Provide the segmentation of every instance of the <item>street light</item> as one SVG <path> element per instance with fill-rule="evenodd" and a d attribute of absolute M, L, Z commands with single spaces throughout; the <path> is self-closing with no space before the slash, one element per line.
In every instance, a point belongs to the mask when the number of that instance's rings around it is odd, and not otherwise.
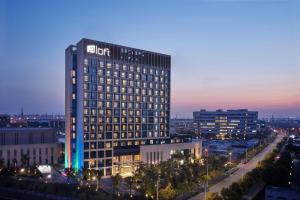
<path fill-rule="evenodd" d="M 206 195 L 208 187 L 208 150 L 209 149 L 205 148 L 205 152 L 206 164 L 206 181 L 204 189 L 205 189 L 204 198 L 205 199 L 206 199 Z"/>
<path fill-rule="evenodd" d="M 229 152 L 229 159 L 230 161 L 229 161 L 231 165 L 231 161 L 232 152 Z"/>
<path fill-rule="evenodd" d="M 157 189 L 156 187 L 157 191 L 157 194 L 156 199 L 158 200 L 159 199 L 158 196 L 159 192 L 158 194 L 159 185 L 160 175 L 158 175 L 157 184 L 156 185 Z"/>

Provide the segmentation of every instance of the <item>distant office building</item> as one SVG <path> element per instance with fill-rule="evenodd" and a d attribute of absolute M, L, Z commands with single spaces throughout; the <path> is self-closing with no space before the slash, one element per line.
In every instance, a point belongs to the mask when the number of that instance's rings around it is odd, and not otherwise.
<path fill-rule="evenodd" d="M 6 114 L 0 114 L 0 127 L 9 127 L 10 125 L 10 116 Z"/>
<path fill-rule="evenodd" d="M 28 119 L 27 121 L 28 127 L 43 127 L 52 128 L 58 131 L 64 132 L 65 130 L 65 119 L 63 118 L 41 118 L 39 119 Z"/>
<path fill-rule="evenodd" d="M 293 189 L 291 188 L 275 187 L 271 186 L 267 186 L 265 190 L 265 200 L 300 200 L 300 190 Z"/>
<path fill-rule="evenodd" d="M 104 170 L 104 176 L 119 172 L 128 167 L 128 163 L 140 162 L 139 145 L 166 143 L 169 136 L 170 102 L 170 74 L 171 56 L 143 50 L 86 39 L 82 39 L 75 45 L 69 46 L 66 50 L 66 111 L 66 167 L 72 167 L 76 169 L 86 168 L 99 168 Z"/>
<path fill-rule="evenodd" d="M 54 115 L 42 114 L 26 115 L 22 114 L 20 115 L 12 115 L 10 118 L 10 127 L 31 127 L 48 128 L 52 128 L 58 131 L 63 132 L 65 131 L 65 122 L 64 115 Z"/>
<path fill-rule="evenodd" d="M 53 129 L 43 128 L 0 128 L 0 158 L 4 159 L 5 166 L 11 166 L 15 165 L 20 166 L 22 165 L 22 156 L 26 155 L 28 159 L 28 165 L 41 164 L 57 164 L 59 154 L 58 149 L 55 131 Z"/>
<path fill-rule="evenodd" d="M 194 112 L 193 113 L 194 122 L 196 131 L 203 136 L 216 136 L 221 137 L 230 136 L 228 137 L 234 136 L 238 136 L 250 134 L 255 134 L 257 131 L 258 111 L 249 111 L 246 109 L 239 109 L 237 110 L 229 110 L 225 111 L 221 110 L 211 111 L 202 110 Z"/>
<path fill-rule="evenodd" d="M 193 119 L 181 119 L 173 118 L 175 119 L 171 119 L 170 124 L 170 133 L 173 134 L 189 133 L 190 134 L 194 133 L 194 124 Z"/>

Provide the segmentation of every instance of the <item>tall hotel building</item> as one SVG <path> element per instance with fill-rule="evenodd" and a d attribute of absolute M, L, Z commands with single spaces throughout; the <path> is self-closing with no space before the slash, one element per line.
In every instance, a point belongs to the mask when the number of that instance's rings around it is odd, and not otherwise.
<path fill-rule="evenodd" d="M 71 45 L 66 49 L 65 78 L 66 89 L 65 102 L 66 108 L 65 112 L 66 118 L 66 158 L 65 167 L 71 167 L 78 170 L 83 167 L 103 169 L 105 175 L 115 174 L 121 171 L 126 172 L 126 167 L 131 168 L 133 163 L 141 161 L 140 145 L 152 145 L 164 144 L 169 137 L 170 106 L 170 73 L 171 57 L 167 55 L 88 39 L 82 39 L 75 45 Z M 159 154 L 154 154 L 153 158 L 159 159 Z"/>
<path fill-rule="evenodd" d="M 250 111 L 246 109 L 238 109 L 236 110 L 228 110 L 226 111 L 222 110 L 210 111 L 202 110 L 193 112 L 194 123 L 196 127 L 196 132 L 203 136 L 217 136 L 221 138 L 225 137 L 238 136 L 245 136 L 248 134 L 255 134 L 257 130 L 258 122 L 258 111 Z"/>

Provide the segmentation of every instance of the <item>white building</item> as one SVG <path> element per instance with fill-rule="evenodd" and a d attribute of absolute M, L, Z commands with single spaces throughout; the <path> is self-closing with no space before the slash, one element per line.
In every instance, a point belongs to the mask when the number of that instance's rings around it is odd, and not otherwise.
<path fill-rule="evenodd" d="M 57 164 L 58 160 L 59 151 L 58 144 L 56 138 L 55 132 L 53 129 L 45 128 L 0 128 L 0 159 L 4 159 L 4 164 L 7 166 L 14 166 L 12 165 L 21 166 L 22 164 L 22 156 L 26 155 L 27 159 L 26 164 L 30 166 L 36 164 Z"/>
<path fill-rule="evenodd" d="M 192 142 L 188 143 L 176 143 L 166 144 L 150 145 L 146 145 L 140 146 L 140 150 L 141 162 L 147 164 L 156 164 L 160 162 L 169 160 L 171 157 L 175 152 L 180 152 L 185 155 L 191 155 L 192 158 L 200 158 L 201 156 L 202 144 L 201 142 Z"/>

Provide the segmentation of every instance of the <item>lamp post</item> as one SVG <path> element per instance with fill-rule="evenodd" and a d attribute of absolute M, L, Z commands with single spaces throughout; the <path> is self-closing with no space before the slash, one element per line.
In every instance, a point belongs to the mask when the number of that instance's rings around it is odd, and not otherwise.
<path fill-rule="evenodd" d="M 158 191 L 159 193 L 159 185 L 160 175 L 158 175 L 158 177 L 156 187 L 157 187 L 156 190 L 157 188 L 156 194 L 157 192 L 156 196 L 156 200 L 157 200 L 160 198 L 158 197 L 159 195 Z"/>
<path fill-rule="evenodd" d="M 206 147 L 205 151 L 206 165 L 206 179 L 205 188 L 204 186 L 205 192 L 204 190 L 205 194 L 204 192 L 204 198 L 205 200 L 207 195 L 206 192 L 207 194 L 208 184 L 208 150 Z"/>
<path fill-rule="evenodd" d="M 229 162 L 231 165 L 231 160 L 232 152 L 229 152 Z"/>

